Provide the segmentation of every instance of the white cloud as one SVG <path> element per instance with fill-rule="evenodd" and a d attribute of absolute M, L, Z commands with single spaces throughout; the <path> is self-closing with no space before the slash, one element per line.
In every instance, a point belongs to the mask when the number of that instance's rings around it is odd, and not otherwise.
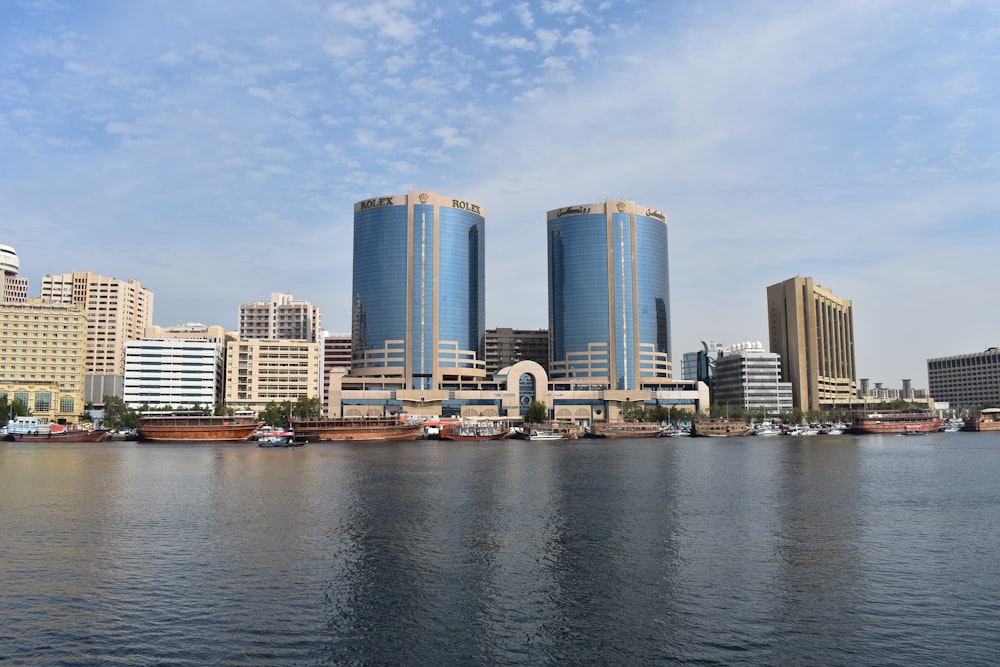
<path fill-rule="evenodd" d="M 456 128 L 447 126 L 441 126 L 434 129 L 432 133 L 441 139 L 444 147 L 449 148 L 460 146 L 465 146 L 469 144 L 469 140 L 465 137 L 461 136 L 459 132 Z"/>
<path fill-rule="evenodd" d="M 522 25 L 527 30 L 531 30 L 534 26 L 535 23 L 533 14 L 528 3 L 520 2 L 512 6 L 511 9 Z"/>
<path fill-rule="evenodd" d="M 158 60 L 162 64 L 173 66 L 178 65 L 184 62 L 184 58 L 179 54 L 173 51 L 162 53 Z"/>
<path fill-rule="evenodd" d="M 345 59 L 350 58 L 362 52 L 365 47 L 365 41 L 355 36 L 345 35 L 327 39 L 323 45 L 323 49 L 326 54 L 337 59 Z"/>
<path fill-rule="evenodd" d="M 479 16 L 473 20 L 473 24 L 483 27 L 489 27 L 503 21 L 501 13 L 495 12 L 488 12 Z"/>
<path fill-rule="evenodd" d="M 584 28 L 578 28 L 571 31 L 564 37 L 564 41 L 575 46 L 578 54 L 582 57 L 589 57 L 592 53 L 592 47 L 596 39 L 588 26 Z"/>

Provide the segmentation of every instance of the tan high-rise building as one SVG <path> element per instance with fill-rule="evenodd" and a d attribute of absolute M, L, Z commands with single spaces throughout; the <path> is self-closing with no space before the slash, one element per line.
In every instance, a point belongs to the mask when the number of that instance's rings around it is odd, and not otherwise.
<path fill-rule="evenodd" d="M 811 277 L 795 277 L 767 287 L 767 292 L 770 351 L 778 354 L 781 358 L 782 380 L 792 384 L 792 405 L 803 410 L 818 410 L 841 406 L 848 407 L 856 395 L 856 374 L 852 301 L 836 297 L 829 289 L 815 284 Z"/>
<path fill-rule="evenodd" d="M 227 342 L 225 389 L 225 404 L 229 408 L 262 412 L 269 402 L 297 401 L 299 397 L 321 398 L 322 364 L 322 343 L 297 340 L 271 340 L 252 339 Z"/>
<path fill-rule="evenodd" d="M 44 276 L 42 280 L 41 297 L 55 303 L 83 305 L 88 321 L 86 358 L 86 401 L 93 403 L 101 403 L 104 395 L 122 396 L 125 342 L 140 339 L 153 320 L 153 293 L 136 281 L 128 281 L 105 277 L 87 272 L 75 272 L 66 274 Z"/>
<path fill-rule="evenodd" d="M 239 335 L 241 339 L 267 339 L 304 340 L 310 342 L 319 342 L 321 338 L 321 322 L 320 309 L 306 301 L 296 300 L 290 294 L 272 293 L 270 301 L 260 301 L 241 305 L 239 312 Z"/>
<path fill-rule="evenodd" d="M 84 373 L 87 335 L 87 322 L 82 306 L 74 304 L 54 304 L 38 299 L 30 299 L 23 303 L 0 303 L 0 394 L 10 402 L 17 399 L 36 417 L 64 423 L 78 423 L 85 410 L 84 395 Z"/>

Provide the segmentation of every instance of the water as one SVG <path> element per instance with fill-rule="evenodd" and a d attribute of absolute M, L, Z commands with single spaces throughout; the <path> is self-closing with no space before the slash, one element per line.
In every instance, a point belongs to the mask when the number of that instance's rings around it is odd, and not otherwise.
<path fill-rule="evenodd" d="M 1000 665 L 1000 434 L 955 433 L 912 437 L 893 436 L 468 443 L 311 444 L 295 449 L 264 449 L 250 445 L 0 444 L 0 663 L 36 665 L 624 665 L 663 664 Z"/>

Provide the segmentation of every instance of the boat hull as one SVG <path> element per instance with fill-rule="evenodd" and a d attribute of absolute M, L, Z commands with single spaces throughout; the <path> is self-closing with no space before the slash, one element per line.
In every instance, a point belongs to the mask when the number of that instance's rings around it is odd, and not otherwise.
<path fill-rule="evenodd" d="M 442 440 L 457 441 L 480 441 L 501 440 L 507 438 L 509 434 L 509 429 L 504 429 L 498 432 L 482 433 L 464 433 L 445 429 L 440 432 L 439 437 Z"/>
<path fill-rule="evenodd" d="M 262 426 L 263 422 L 222 417 L 153 417 L 140 419 L 137 431 L 140 440 L 152 442 L 176 441 L 189 442 L 237 442 L 246 441 Z"/>
<path fill-rule="evenodd" d="M 853 434 L 908 434 L 936 432 L 943 426 L 944 420 L 929 412 L 915 413 L 886 411 L 856 417 L 854 422 L 847 432 Z"/>
<path fill-rule="evenodd" d="M 696 420 L 692 422 L 691 435 L 697 437 L 713 437 L 718 438 L 746 436 L 751 434 L 752 430 L 746 423 L 737 421 L 731 422 L 727 420 L 716 420 Z"/>
<path fill-rule="evenodd" d="M 327 420 L 293 420 L 293 429 L 297 436 L 313 441 L 369 441 L 416 440 L 422 431 L 422 424 L 412 424 L 389 419 L 329 419 Z"/>
<path fill-rule="evenodd" d="M 1000 410 L 996 409 L 988 409 L 981 412 L 976 418 L 968 419 L 965 424 L 964 430 L 969 431 L 1000 431 Z"/>
<path fill-rule="evenodd" d="M 658 437 L 664 432 L 664 428 L 654 424 L 635 423 L 613 424 L 605 424 L 595 423 L 592 427 L 592 436 L 600 438 L 649 438 Z"/>
<path fill-rule="evenodd" d="M 68 442 L 100 442 L 108 438 L 108 430 L 94 430 L 92 431 L 67 431 L 56 433 L 46 433 L 32 434 L 18 433 L 8 434 L 8 438 L 17 442 L 45 442 L 49 443 Z"/>

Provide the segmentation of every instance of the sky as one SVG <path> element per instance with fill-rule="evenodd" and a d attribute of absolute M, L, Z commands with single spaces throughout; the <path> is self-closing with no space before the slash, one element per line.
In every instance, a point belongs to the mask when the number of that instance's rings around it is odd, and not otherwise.
<path fill-rule="evenodd" d="M 745 1 L 562 0 L 457 2 L 412 0 L 240 2 L 193 0 L 6 0 L 0 7 L 0 241 L 15 248 L 34 297 L 44 275 L 84 271 L 139 282 L 154 293 L 156 325 L 197 322 L 237 329 L 238 306 L 282 292 L 320 306 L 325 330 L 349 333 L 354 202 L 421 189 L 478 203 L 486 210 L 486 327 L 547 328 L 546 211 L 567 206 L 627 198 L 668 216 L 672 336 L 675 361 L 704 342 L 767 341 L 766 286 L 805 275 L 853 303 L 857 376 L 892 387 L 927 387 L 926 359 L 975 352 L 1000 344 L 997 255 L 1000 239 L 1000 3 L 893 0 Z"/>

